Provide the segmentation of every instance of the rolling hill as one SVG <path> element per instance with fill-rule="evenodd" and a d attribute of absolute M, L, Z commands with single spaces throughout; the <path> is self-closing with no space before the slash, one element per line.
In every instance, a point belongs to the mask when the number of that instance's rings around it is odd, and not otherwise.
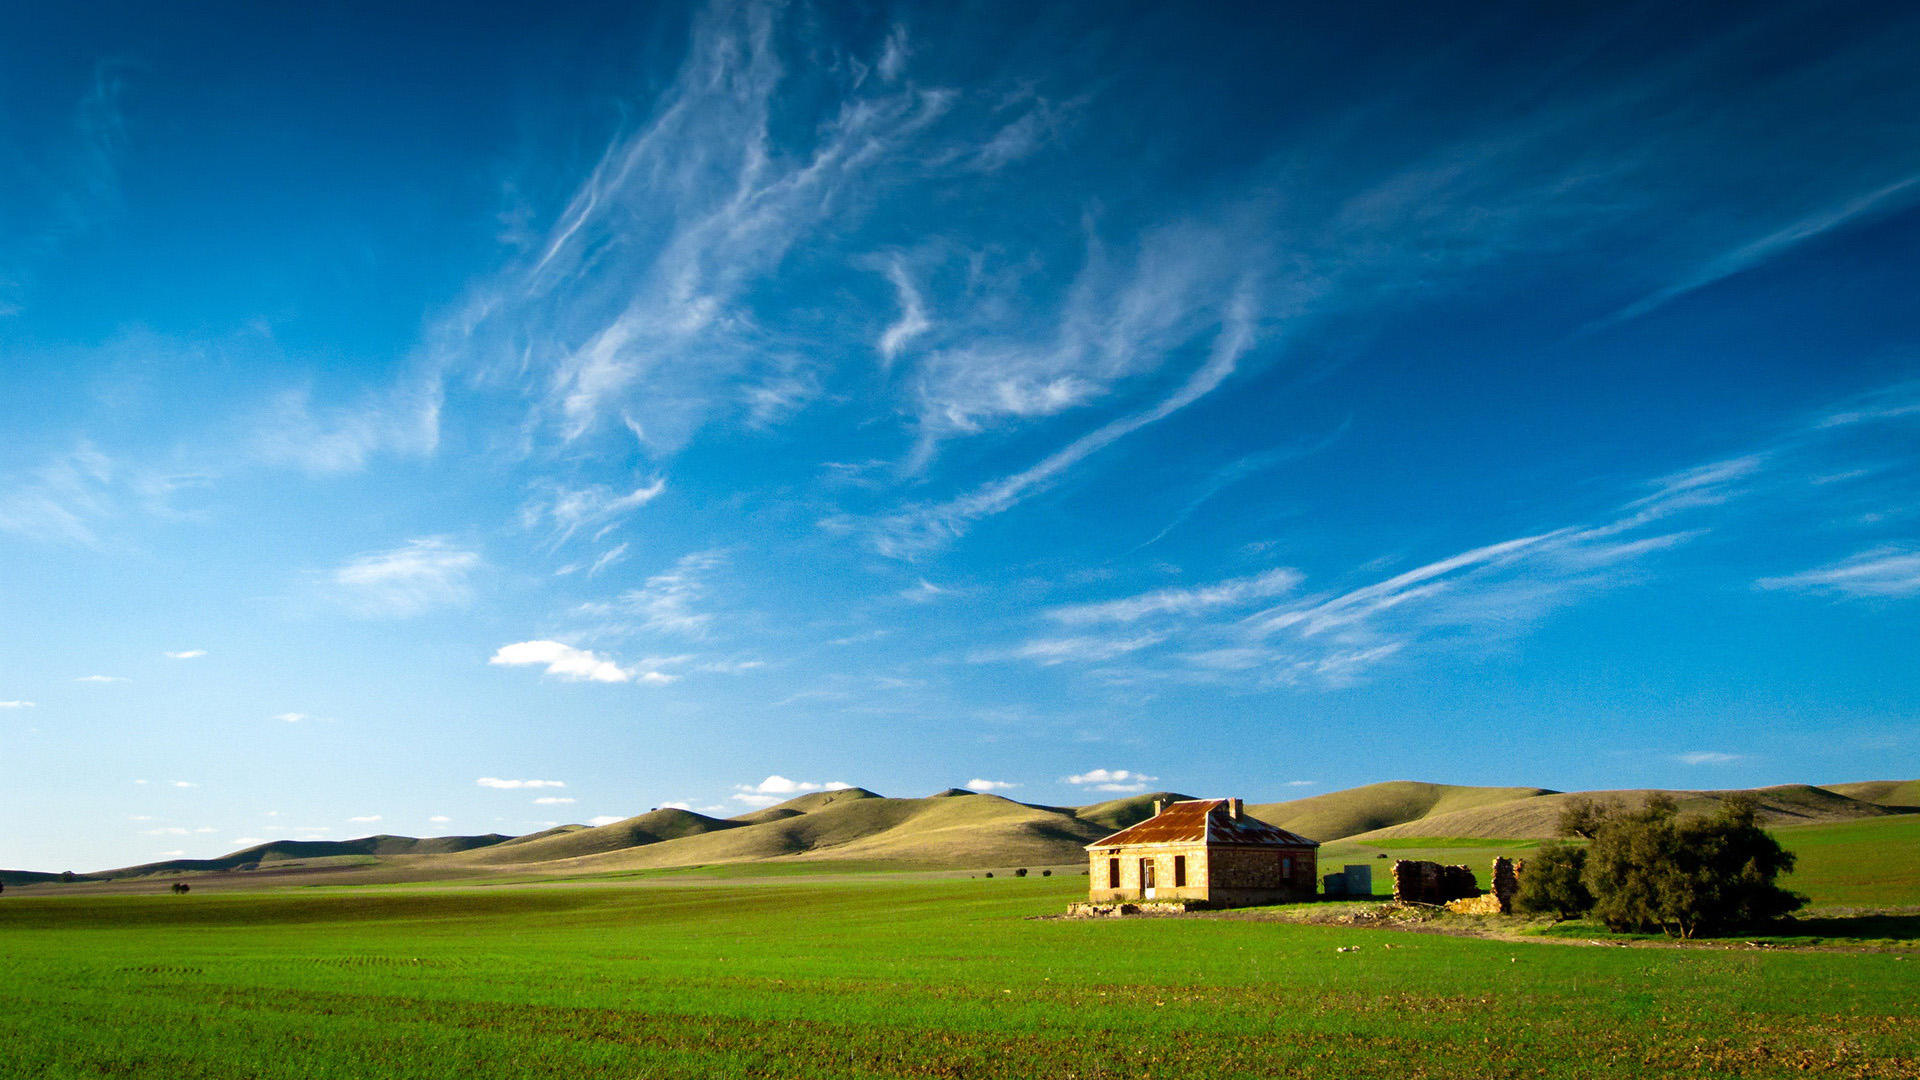
<path fill-rule="evenodd" d="M 1525 787 L 1471 787 L 1409 781 L 1392 781 L 1286 802 L 1247 806 L 1247 812 L 1260 820 L 1323 842 L 1455 812 L 1493 806 L 1554 794 L 1549 789 Z"/>
<path fill-rule="evenodd" d="M 1698 791 L 1637 789 L 1575 793 L 1548 793 L 1437 813 L 1342 838 L 1363 843 L 1372 839 L 1402 839 L 1416 837 L 1531 839 L 1557 837 L 1560 814 L 1567 804 L 1579 798 L 1637 805 L 1658 792 L 1678 800 L 1683 812 L 1710 812 L 1729 791 Z M 1885 816 L 1899 811 L 1850 798 L 1828 789 L 1804 785 L 1786 785 L 1752 790 L 1760 800 L 1762 823 L 1774 826 L 1833 822 Z"/>
<path fill-rule="evenodd" d="M 274 841 L 212 859 L 177 859 L 85 875 L 91 881 L 242 871 L 232 881 L 285 881 L 289 873 L 339 881 L 485 877 L 498 873 L 579 874 L 777 861 L 798 863 L 846 861 L 920 869 L 1082 865 L 1084 845 L 1149 817 L 1154 801 L 1189 798 L 1173 792 L 1142 793 L 1082 807 L 1045 806 L 954 788 L 923 798 L 888 798 L 861 787 L 807 793 L 782 803 L 723 819 L 679 809 L 659 809 L 599 827 L 565 825 L 514 838 L 497 834 L 428 838 L 380 835 L 345 841 Z M 1288 802 L 1249 805 L 1249 815 L 1319 840 L 1358 843 L 1439 838 L 1535 839 L 1555 836 L 1561 811 L 1572 798 L 1639 802 L 1653 790 L 1564 793 L 1529 787 L 1473 787 L 1395 780 Z M 1765 822 L 1775 826 L 1856 821 L 1920 812 L 1920 781 L 1878 781 L 1820 786 L 1788 785 L 1756 790 Z M 1667 791 L 1687 810 L 1709 811 L 1727 791 Z M 36 887 L 58 875 L 0 871 L 5 884 Z"/>

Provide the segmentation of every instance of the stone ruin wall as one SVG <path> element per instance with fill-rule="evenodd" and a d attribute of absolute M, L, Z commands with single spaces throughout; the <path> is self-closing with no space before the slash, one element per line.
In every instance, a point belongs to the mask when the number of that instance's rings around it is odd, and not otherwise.
<path fill-rule="evenodd" d="M 1395 902 L 1440 905 L 1453 900 L 1479 896 L 1480 889 L 1471 869 L 1463 865 L 1445 865 L 1421 860 L 1395 860 L 1392 866 L 1393 898 Z"/>
<path fill-rule="evenodd" d="M 1464 914 L 1501 915 L 1511 915 L 1513 898 L 1518 890 L 1518 877 L 1519 867 L 1513 860 L 1502 857 L 1494 860 L 1492 865 L 1491 888 L 1488 893 L 1449 901 L 1445 905 L 1449 910 Z"/>

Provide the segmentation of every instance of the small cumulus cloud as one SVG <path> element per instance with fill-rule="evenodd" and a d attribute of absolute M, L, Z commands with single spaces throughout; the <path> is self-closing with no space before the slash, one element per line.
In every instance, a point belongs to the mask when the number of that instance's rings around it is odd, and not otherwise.
<path fill-rule="evenodd" d="M 470 576 L 482 566 L 480 554 L 457 547 L 443 538 L 415 539 L 398 548 L 360 555 L 333 571 L 332 580 L 339 587 L 348 606 L 367 617 L 408 617 L 436 608 L 464 604 L 471 597 Z"/>
<path fill-rule="evenodd" d="M 1712 751 L 1696 751 L 1675 755 L 1674 760 L 1689 766 L 1720 765 L 1739 763 L 1746 760 L 1746 755 Z"/>
<path fill-rule="evenodd" d="M 1286 782 L 1284 786 L 1291 787 L 1296 787 L 1317 786 L 1318 782 L 1310 780 L 1292 780 Z"/>
<path fill-rule="evenodd" d="M 625 819 L 614 815 L 600 815 L 589 819 L 588 824 L 595 827 L 599 827 L 613 824 Z"/>
<path fill-rule="evenodd" d="M 256 837 L 238 837 L 229 841 L 229 844 L 237 848 L 246 848 L 268 843 L 268 839 Z"/>
<path fill-rule="evenodd" d="M 492 666 L 543 666 L 546 674 L 568 681 L 588 681 L 608 683 L 637 682 L 650 685 L 665 685 L 678 677 L 646 665 L 623 666 L 595 652 L 549 640 L 535 640 L 501 646 L 489 661 Z"/>
<path fill-rule="evenodd" d="M 156 836 L 186 836 L 191 834 L 190 830 L 182 827 L 161 827 L 144 830 L 145 835 Z"/>
<path fill-rule="evenodd" d="M 352 817 L 348 819 L 350 823 L 359 824 L 370 824 L 380 822 L 383 816 L 377 815 L 369 815 Z"/>
<path fill-rule="evenodd" d="M 275 714 L 271 719 L 288 723 L 296 723 L 311 719 L 307 714 L 295 712 L 286 712 L 279 714 Z"/>
<path fill-rule="evenodd" d="M 443 824 L 451 822 L 451 818 L 444 815 L 434 815 L 428 819 L 430 823 L 437 824 Z"/>
<path fill-rule="evenodd" d="M 182 780 L 172 781 L 172 786 L 179 788 L 195 788 L 201 786 L 196 782 L 186 781 Z"/>
<path fill-rule="evenodd" d="M 1144 791 L 1147 785 L 1157 781 L 1158 777 L 1146 775 L 1124 769 L 1114 770 L 1099 768 L 1064 778 L 1065 783 L 1077 786 L 1089 787 L 1093 790 L 1107 792 L 1133 792 Z"/>
<path fill-rule="evenodd" d="M 206 650 L 196 649 L 179 651 L 167 651 L 163 654 L 170 658 L 178 660 L 186 660 L 199 658 L 207 655 Z"/>
<path fill-rule="evenodd" d="M 967 782 L 965 787 L 976 792 L 988 792 L 1011 789 L 1020 786 L 1018 783 L 976 778 Z"/>
<path fill-rule="evenodd" d="M 11 700 L 7 701 L 0 701 L 0 709 L 23 709 L 36 707 L 36 703 L 32 701 L 22 700 Z"/>
<path fill-rule="evenodd" d="M 564 781 L 535 779 L 505 779 L 493 777 L 483 777 L 476 781 L 477 785 L 486 788 L 506 790 L 551 788 L 563 788 L 567 786 Z"/>
<path fill-rule="evenodd" d="M 552 796 L 538 797 L 534 801 L 535 805 L 558 805 L 573 804 L 577 802 L 577 799 L 570 797 Z"/>
<path fill-rule="evenodd" d="M 760 795 L 795 795 L 809 792 L 822 791 L 842 790 L 850 788 L 850 784 L 840 781 L 820 783 L 792 780 L 774 773 L 755 785 L 736 785 L 736 791 Z"/>
<path fill-rule="evenodd" d="M 182 857 L 186 854 L 184 850 L 175 849 L 158 853 L 160 858 L 177 858 Z"/>
<path fill-rule="evenodd" d="M 75 682 L 88 683 L 113 683 L 131 681 L 126 677 L 120 676 L 99 675 L 95 674 L 76 678 Z"/>

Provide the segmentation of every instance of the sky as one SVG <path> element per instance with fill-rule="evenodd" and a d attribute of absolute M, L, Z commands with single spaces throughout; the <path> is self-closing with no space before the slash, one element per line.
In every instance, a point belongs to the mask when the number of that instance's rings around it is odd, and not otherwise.
<path fill-rule="evenodd" d="M 913 797 L 957 786 L 1058 806 L 1155 789 L 1280 801 L 1388 779 L 1580 789 L 1825 783 L 1920 776 L 1920 98 L 1920 12 L 1905 4 L 1175 3 L 562 3 L 539 5 L 40 5 L 13 13 L 0 58 L 0 867 L 86 871 L 293 838 L 526 832 L 675 805 L 724 816 L 839 784 Z"/>

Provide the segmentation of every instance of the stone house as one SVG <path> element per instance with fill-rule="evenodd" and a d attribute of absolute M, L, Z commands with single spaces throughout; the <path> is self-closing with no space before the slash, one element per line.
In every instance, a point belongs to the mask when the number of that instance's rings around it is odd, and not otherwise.
<path fill-rule="evenodd" d="M 1240 798 L 1179 801 L 1167 806 L 1156 801 L 1154 817 L 1089 844 L 1089 903 L 1183 900 L 1213 906 L 1255 905 L 1313 899 L 1317 890 L 1317 842 L 1246 816 Z"/>

